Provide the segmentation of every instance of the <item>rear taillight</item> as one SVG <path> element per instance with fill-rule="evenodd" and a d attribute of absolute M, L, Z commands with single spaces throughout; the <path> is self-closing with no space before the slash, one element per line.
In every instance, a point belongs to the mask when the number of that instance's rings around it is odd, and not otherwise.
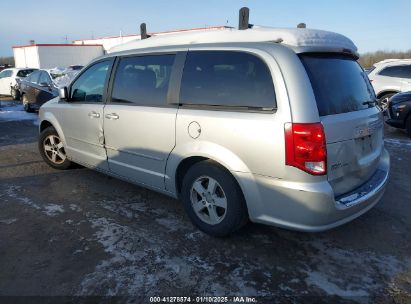
<path fill-rule="evenodd" d="M 321 123 L 285 123 L 285 141 L 286 161 L 286 165 L 293 166 L 303 170 L 314 175 L 324 175 L 327 173 L 326 160 L 327 153 L 326 148 L 325 135 L 323 127 Z"/>

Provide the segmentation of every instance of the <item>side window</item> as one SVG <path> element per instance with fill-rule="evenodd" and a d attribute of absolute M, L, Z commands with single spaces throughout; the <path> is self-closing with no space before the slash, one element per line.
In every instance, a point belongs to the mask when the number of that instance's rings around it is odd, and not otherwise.
<path fill-rule="evenodd" d="M 71 101 L 86 102 L 103 102 L 104 89 L 111 61 L 104 61 L 95 64 L 86 70 L 79 77 L 72 85 L 70 90 L 71 94 L 70 97 Z"/>
<path fill-rule="evenodd" d="M 274 88 L 271 74 L 266 64 L 259 58 L 249 53 L 230 51 L 188 51 L 182 79 L 180 99 L 183 104 L 224 106 L 245 107 L 272 109 L 276 107 Z"/>
<path fill-rule="evenodd" d="M 175 55 L 150 55 L 146 56 L 125 57 L 121 59 L 116 70 L 116 74 L 114 80 L 112 95 L 112 102 L 131 103 L 142 105 L 167 105 L 167 95 L 171 72 L 174 63 Z"/>
<path fill-rule="evenodd" d="M 379 75 L 391 77 L 397 77 L 401 78 L 404 77 L 404 68 L 407 66 L 403 66 L 401 65 L 399 66 L 391 66 L 384 68 L 381 72 L 380 70 Z"/>
<path fill-rule="evenodd" d="M 50 83 L 51 85 L 51 81 L 49 75 L 48 77 L 48 73 L 43 71 L 42 73 L 41 71 L 40 77 L 38 82 L 39 84 L 43 84 L 44 83 L 49 85 Z"/>
<path fill-rule="evenodd" d="M 27 80 L 28 81 L 32 83 L 33 83 L 37 84 L 39 79 L 40 73 L 40 71 L 36 71 L 32 73 L 31 73 Z"/>
<path fill-rule="evenodd" d="M 2 71 L 0 74 L 0 78 L 2 78 L 11 77 L 12 75 L 12 70 L 4 70 L 6 71 Z"/>

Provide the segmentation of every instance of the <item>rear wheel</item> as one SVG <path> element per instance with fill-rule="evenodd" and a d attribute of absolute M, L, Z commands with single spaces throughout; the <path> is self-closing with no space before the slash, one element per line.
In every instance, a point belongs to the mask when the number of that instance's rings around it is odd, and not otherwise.
<path fill-rule="evenodd" d="M 22 99 L 23 105 L 24 110 L 27 112 L 33 112 L 33 109 L 31 107 L 26 95 L 23 95 Z"/>
<path fill-rule="evenodd" d="M 248 221 L 248 214 L 244 199 L 241 190 L 233 176 L 226 170 L 217 164 L 211 161 L 202 161 L 192 166 L 185 175 L 183 180 L 181 197 L 186 211 L 194 225 L 206 233 L 211 235 L 220 237 L 228 235 L 240 228 Z"/>
<path fill-rule="evenodd" d="M 72 166 L 72 162 L 67 158 L 64 145 L 60 137 L 56 131 L 53 127 L 49 127 L 42 131 L 40 135 L 38 144 L 40 153 L 45 162 L 50 166 L 56 169 L 60 169 L 62 170 L 67 169 Z"/>

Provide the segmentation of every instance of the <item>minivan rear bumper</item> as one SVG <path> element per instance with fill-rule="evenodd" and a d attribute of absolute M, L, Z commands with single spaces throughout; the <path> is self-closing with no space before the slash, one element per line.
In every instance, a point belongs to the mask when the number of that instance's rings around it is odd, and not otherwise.
<path fill-rule="evenodd" d="M 378 170 L 365 184 L 347 194 L 336 198 L 330 184 L 326 181 L 314 183 L 303 183 L 291 182 L 264 176 L 252 175 L 256 186 L 244 191 L 251 221 L 266 224 L 278 226 L 290 229 L 311 232 L 324 231 L 338 226 L 348 222 L 365 213 L 378 203 L 384 193 L 389 174 L 390 163 L 388 151 L 383 149 Z M 246 187 L 252 187 L 250 179 L 244 176 L 246 180 L 242 179 L 239 183 Z"/>

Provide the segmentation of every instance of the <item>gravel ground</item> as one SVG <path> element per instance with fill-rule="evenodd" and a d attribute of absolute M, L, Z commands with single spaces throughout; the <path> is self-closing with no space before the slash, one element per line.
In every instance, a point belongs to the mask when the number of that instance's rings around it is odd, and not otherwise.
<path fill-rule="evenodd" d="M 6 114 L 5 108 L 10 112 L 21 110 L 20 105 L 2 100 L 0 110 L 0 296 L 124 296 L 123 300 L 131 302 L 149 302 L 149 296 L 255 296 L 259 303 L 287 302 L 296 303 L 411 303 L 411 140 L 402 131 L 386 128 L 386 145 L 391 154 L 392 172 L 385 196 L 375 208 L 352 222 L 328 232 L 311 234 L 288 231 L 273 227 L 251 224 L 229 238 L 217 239 L 203 234 L 191 225 L 179 201 L 84 168 L 62 171 L 52 169 L 43 162 L 37 150 L 37 114 Z"/>

